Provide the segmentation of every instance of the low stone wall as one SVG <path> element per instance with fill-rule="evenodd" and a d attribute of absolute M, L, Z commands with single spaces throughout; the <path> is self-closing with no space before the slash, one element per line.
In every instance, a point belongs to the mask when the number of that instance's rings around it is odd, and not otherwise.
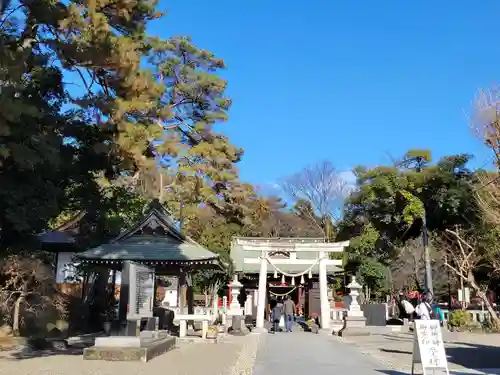
<path fill-rule="evenodd" d="M 388 318 L 388 305 L 385 303 L 378 303 L 376 304 L 362 304 L 361 307 L 362 310 L 366 319 L 366 326 L 385 326 Z M 343 320 L 347 310 L 346 308 L 332 308 L 330 311 L 330 318 L 335 321 Z"/>

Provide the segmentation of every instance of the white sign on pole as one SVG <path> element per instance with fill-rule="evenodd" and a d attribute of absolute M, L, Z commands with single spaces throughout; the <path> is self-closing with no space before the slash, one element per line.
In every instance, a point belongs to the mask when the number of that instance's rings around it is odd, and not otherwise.
<path fill-rule="evenodd" d="M 423 375 L 427 375 L 431 369 L 432 371 L 432 375 L 434 375 L 437 369 L 449 375 L 449 373 L 440 324 L 439 320 L 415 320 L 414 331 L 412 367 L 412 374 L 414 374 L 415 364 L 420 363 L 422 366 Z"/>
<path fill-rule="evenodd" d="M 470 288 L 466 287 L 462 289 L 458 289 L 458 300 L 459 302 L 463 302 L 470 303 Z"/>

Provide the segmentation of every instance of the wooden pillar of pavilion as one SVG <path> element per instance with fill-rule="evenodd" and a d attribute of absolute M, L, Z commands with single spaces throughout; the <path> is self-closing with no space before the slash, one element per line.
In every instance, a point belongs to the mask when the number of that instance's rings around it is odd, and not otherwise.
<path fill-rule="evenodd" d="M 179 309 L 181 314 L 194 314 L 194 298 L 192 278 L 191 272 L 185 268 L 181 268 L 179 275 Z"/>
<path fill-rule="evenodd" d="M 187 286 L 186 273 L 184 268 L 181 268 L 179 274 L 179 285 L 178 292 L 179 306 L 179 310 L 181 314 L 185 314 L 186 312 L 187 300 Z"/>

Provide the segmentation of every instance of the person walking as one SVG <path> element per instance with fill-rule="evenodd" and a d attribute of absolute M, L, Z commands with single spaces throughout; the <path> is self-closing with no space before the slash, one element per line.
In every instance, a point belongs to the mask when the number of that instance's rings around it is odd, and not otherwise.
<path fill-rule="evenodd" d="M 414 306 L 412 304 L 404 295 L 405 294 L 400 294 L 400 304 L 402 307 L 402 311 L 400 315 L 400 318 L 406 318 L 410 321 L 413 321 L 416 315 L 416 310 Z"/>
<path fill-rule="evenodd" d="M 292 332 L 296 308 L 294 301 L 287 296 L 285 297 L 284 306 L 284 310 L 285 326 L 286 332 Z"/>
<path fill-rule="evenodd" d="M 418 318 L 422 320 L 429 320 L 431 319 L 430 314 L 430 308 L 428 307 L 427 298 L 427 294 L 422 292 L 419 296 L 419 301 L 416 307 L 415 312 Z"/>
<path fill-rule="evenodd" d="M 279 331 L 279 325 L 281 317 L 283 313 L 283 304 L 281 298 L 279 298 L 276 303 L 272 310 L 272 321 L 273 333 L 275 333 Z"/>
<path fill-rule="evenodd" d="M 434 302 L 435 303 L 431 304 L 432 309 L 436 312 L 436 317 L 439 317 L 440 325 L 442 327 L 444 327 L 445 318 L 442 310 L 438 304 Z"/>
<path fill-rule="evenodd" d="M 429 292 L 425 292 L 427 293 L 422 293 L 420 297 L 420 301 L 416 308 L 416 313 L 419 318 L 423 320 L 440 320 L 440 316 L 432 306 L 433 300 L 433 295 Z"/>
<path fill-rule="evenodd" d="M 267 319 L 271 325 L 272 327 L 273 323 L 273 310 L 277 303 L 277 299 L 273 297 L 272 296 L 269 302 L 267 312 L 268 312 Z"/>

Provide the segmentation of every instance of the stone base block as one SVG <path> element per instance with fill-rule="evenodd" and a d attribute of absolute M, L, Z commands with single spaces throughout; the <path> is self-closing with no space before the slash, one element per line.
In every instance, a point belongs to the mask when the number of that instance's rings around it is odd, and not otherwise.
<path fill-rule="evenodd" d="M 157 339 L 161 338 L 165 338 L 169 336 L 169 334 L 167 330 L 158 330 L 152 331 L 144 330 L 140 332 L 139 337 L 144 338 L 153 338 Z"/>
<path fill-rule="evenodd" d="M 366 318 L 357 316 L 347 316 L 344 322 L 343 328 L 339 332 L 338 330 L 338 335 L 342 337 L 351 336 L 369 336 L 370 332 L 366 325 Z"/>
<path fill-rule="evenodd" d="M 95 339 L 94 346 L 102 348 L 106 347 L 133 348 L 140 348 L 143 340 L 137 336 L 112 336 L 108 337 L 99 337 Z"/>
<path fill-rule="evenodd" d="M 189 336 L 185 336 L 187 337 L 177 338 L 179 344 L 216 344 L 220 341 L 220 337 L 212 338 L 208 338 L 204 339 L 200 337 Z"/>
<path fill-rule="evenodd" d="M 84 349 L 83 358 L 85 360 L 125 361 L 140 361 L 145 362 L 174 348 L 176 344 L 176 337 L 165 337 L 167 338 L 153 339 L 149 340 L 145 339 L 141 339 L 140 346 L 131 346 L 133 342 L 130 342 L 130 346 L 126 347 L 100 346 L 95 346 Z"/>
<path fill-rule="evenodd" d="M 371 335 L 370 331 L 366 328 L 352 328 L 346 327 L 339 331 L 338 334 L 341 337 L 345 337 L 352 336 L 350 337 L 357 336 L 369 336 Z"/>
<path fill-rule="evenodd" d="M 232 323 L 231 327 L 228 328 L 228 333 L 232 335 L 242 336 L 246 335 L 250 332 L 249 331 L 245 323 L 244 317 L 242 316 L 232 316 Z"/>
<path fill-rule="evenodd" d="M 350 328 L 354 328 L 354 327 L 358 328 L 362 328 L 366 327 L 366 318 L 363 316 L 347 316 L 344 322 L 344 326 L 348 326 Z"/>
<path fill-rule="evenodd" d="M 249 334 L 250 332 L 245 326 L 245 329 L 235 329 L 229 328 L 228 330 L 228 334 L 236 336 L 244 336 Z"/>

